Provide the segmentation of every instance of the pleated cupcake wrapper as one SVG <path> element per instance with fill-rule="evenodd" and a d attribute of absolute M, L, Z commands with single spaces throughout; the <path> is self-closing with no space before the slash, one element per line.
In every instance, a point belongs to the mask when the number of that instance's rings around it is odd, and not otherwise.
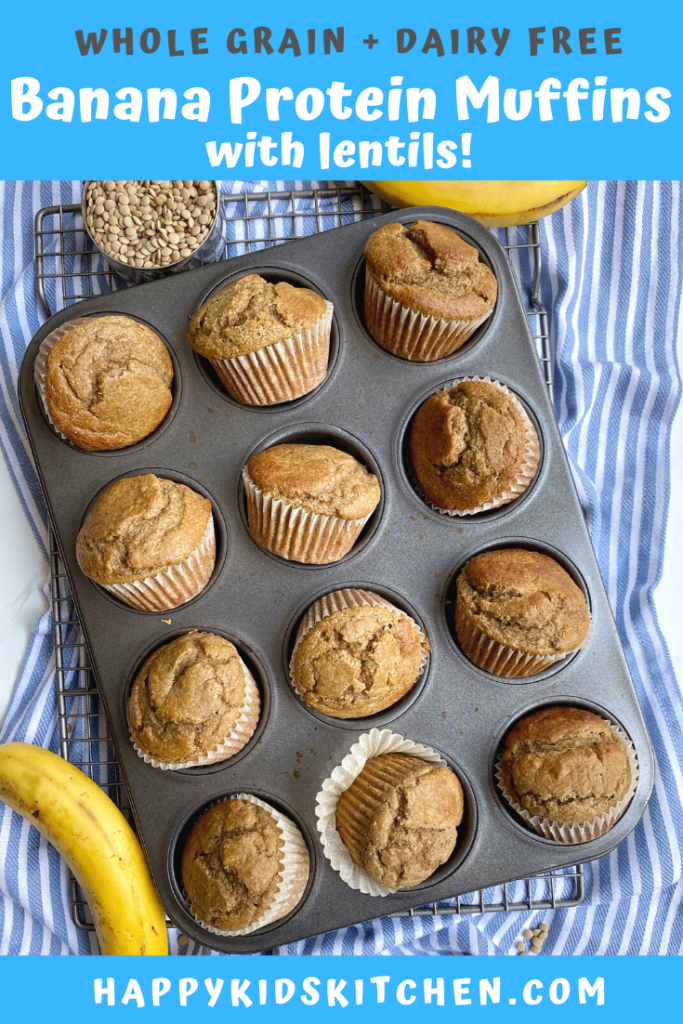
<path fill-rule="evenodd" d="M 175 770 L 191 768 L 226 760 L 242 750 L 253 734 L 258 724 L 261 707 L 260 694 L 253 676 L 238 654 L 239 661 L 243 671 L 245 686 L 245 695 L 240 714 L 231 732 L 223 741 L 195 759 L 185 762 L 164 762 L 156 759 L 133 742 L 135 750 L 142 759 L 153 767 L 163 770 Z"/>
<path fill-rule="evenodd" d="M 467 510 L 459 510 L 442 508 L 433 503 L 424 492 L 413 470 L 411 470 L 412 483 L 421 498 L 435 511 L 452 517 L 472 515 L 500 507 L 513 501 L 525 491 L 535 476 L 540 458 L 540 448 L 538 436 L 531 420 L 523 406 L 505 385 L 488 377 L 481 377 L 476 376 L 459 378 L 448 385 L 438 389 L 442 391 L 451 391 L 461 383 L 470 381 L 487 383 L 499 389 L 513 401 L 523 420 L 525 432 L 525 449 L 524 458 L 519 471 L 513 480 L 503 492 L 493 500 Z"/>
<path fill-rule="evenodd" d="M 372 513 L 361 519 L 346 520 L 340 516 L 313 512 L 264 494 L 263 490 L 256 485 L 245 467 L 242 474 L 247 497 L 249 528 L 252 537 L 264 548 L 286 559 L 303 563 L 326 564 L 338 561 L 349 552 Z"/>
<path fill-rule="evenodd" d="M 360 774 L 369 759 L 386 753 L 403 753 L 443 767 L 447 762 L 431 748 L 415 742 L 388 729 L 383 730 L 373 729 L 369 733 L 363 734 L 351 748 L 349 753 L 324 782 L 316 797 L 316 816 L 324 854 L 332 867 L 349 887 L 367 895 L 383 897 L 398 891 L 387 887 L 377 881 L 361 866 L 354 862 L 348 850 L 342 841 L 336 826 L 336 815 L 339 798 L 352 784 Z"/>
<path fill-rule="evenodd" d="M 269 346 L 233 359 L 209 359 L 212 365 L 232 397 L 243 404 L 260 406 L 277 404 L 301 397 L 316 388 L 324 379 L 328 369 L 330 336 L 333 311 L 333 305 L 326 301 L 326 311 L 311 327 Z"/>
<path fill-rule="evenodd" d="M 366 268 L 365 291 L 365 313 L 367 325 L 371 335 L 381 346 L 394 354 L 413 361 L 433 361 L 449 355 L 455 351 L 490 317 L 494 307 L 484 314 L 474 319 L 447 319 L 417 312 L 394 299 L 385 292 Z"/>
<path fill-rule="evenodd" d="M 102 585 L 104 589 L 113 594 L 130 606 L 143 611 L 168 611 L 185 603 L 201 592 L 209 581 L 215 565 L 216 547 L 213 513 L 211 514 L 204 534 L 197 548 L 185 559 L 179 563 L 168 567 L 157 574 L 143 579 L 120 584 Z"/>
<path fill-rule="evenodd" d="M 34 364 L 34 381 L 40 397 L 47 420 L 55 433 L 70 444 L 74 443 L 56 427 L 49 411 L 46 394 L 46 363 L 49 352 L 62 337 L 76 326 L 94 318 L 85 316 L 65 322 L 48 334 L 41 343 Z"/>
<path fill-rule="evenodd" d="M 588 632 L 580 645 L 568 651 L 550 655 L 537 655 L 521 651 L 501 643 L 490 637 L 469 620 L 462 608 L 461 602 L 456 599 L 456 634 L 461 648 L 469 660 L 481 668 L 497 676 L 507 678 L 521 678 L 533 675 L 583 649 L 588 645 L 593 631 L 593 621 L 591 616 Z"/>
<path fill-rule="evenodd" d="M 612 733 L 625 743 L 631 771 L 631 784 L 625 796 L 613 807 L 599 816 L 583 822 L 562 822 L 529 814 L 514 798 L 504 785 L 502 779 L 502 765 L 500 759 L 496 762 L 496 777 L 500 791 L 512 808 L 534 831 L 548 839 L 565 844 L 581 844 L 597 838 L 608 832 L 621 817 L 635 794 L 639 779 L 639 767 L 637 755 L 632 742 L 620 728 L 607 721 Z"/>
<path fill-rule="evenodd" d="M 349 588 L 333 592 L 322 597 L 311 606 L 304 616 L 298 629 L 289 667 L 290 677 L 295 690 L 300 693 L 294 679 L 293 667 L 296 651 L 308 632 L 319 622 L 336 612 L 348 608 L 367 606 L 378 606 L 397 612 L 405 617 L 418 634 L 421 645 L 426 641 L 426 634 L 414 620 L 400 609 L 374 592 Z M 430 654 L 422 646 L 420 666 L 416 682 L 424 672 Z"/>
<path fill-rule="evenodd" d="M 212 934 L 227 937 L 236 937 L 248 935 L 286 916 L 300 901 L 305 891 L 310 871 L 310 864 L 308 850 L 300 830 L 291 820 L 275 808 L 251 794 L 240 793 L 228 799 L 237 799 L 250 802 L 264 809 L 276 820 L 284 845 L 280 852 L 281 879 L 272 902 L 259 919 L 245 928 L 236 930 L 219 930 L 203 922 L 194 910 L 186 892 L 185 897 L 198 924 Z M 209 806 L 223 802 L 219 800 Z"/>

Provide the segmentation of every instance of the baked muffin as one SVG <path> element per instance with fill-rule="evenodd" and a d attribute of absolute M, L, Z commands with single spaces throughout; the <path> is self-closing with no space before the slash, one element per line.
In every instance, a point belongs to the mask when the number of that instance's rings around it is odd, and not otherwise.
<path fill-rule="evenodd" d="M 292 400 L 308 393 L 321 383 L 327 371 L 333 306 L 309 288 L 293 286 L 286 282 L 270 283 L 255 273 L 234 281 L 209 298 L 191 319 L 188 341 L 196 352 L 209 359 L 230 394 L 242 404 L 269 405 Z"/>
<path fill-rule="evenodd" d="M 376 476 L 349 454 L 327 445 L 283 444 L 266 449 L 251 458 L 242 473 L 247 497 L 250 533 L 261 546 L 289 560 L 320 564 L 337 561 L 349 552 L 380 499 L 380 487 Z"/>
<path fill-rule="evenodd" d="M 184 846 L 182 861 L 182 874 L 185 890 L 197 919 L 211 930 L 224 934 L 245 934 L 282 918 L 294 908 L 304 894 L 309 872 L 308 853 L 299 829 L 282 814 L 256 798 L 243 794 L 212 805 L 195 823 Z"/>
<path fill-rule="evenodd" d="M 632 780 L 631 760 L 625 741 L 610 728 L 609 723 L 587 710 L 563 706 L 543 708 L 519 721 L 508 733 L 498 767 L 499 783 L 506 798 L 517 810 L 526 812 L 525 820 L 543 834 L 560 839 L 571 834 L 571 830 L 549 829 L 550 824 L 591 824 L 596 819 L 609 819 L 609 828 L 617 820 L 624 808 L 617 808 L 630 791 Z M 594 829 L 589 829 L 575 842 L 594 838 Z M 545 824 L 539 828 L 537 819 Z M 596 835 L 608 830 L 603 827 Z"/>
<path fill-rule="evenodd" d="M 121 478 L 106 489 L 89 511 L 78 535 L 76 552 L 80 567 L 86 575 L 131 606 L 143 611 L 165 611 L 183 604 L 201 591 L 209 581 L 215 564 L 216 551 L 214 525 L 211 502 L 183 484 L 151 474 Z"/>
<path fill-rule="evenodd" d="M 458 576 L 455 620 L 456 632 L 462 651 L 479 667 L 502 677 L 522 677 L 534 674 L 585 645 L 590 629 L 590 614 L 584 595 L 568 574 L 554 559 L 539 552 L 514 548 L 489 551 L 470 559 Z"/>
<path fill-rule="evenodd" d="M 401 889 L 420 884 L 430 877 L 439 866 L 448 860 L 456 845 L 457 831 L 464 814 L 464 795 L 458 778 L 450 769 L 402 753 L 389 753 L 370 758 L 350 787 L 341 794 L 337 807 L 336 822 L 339 835 L 354 862 L 364 868 L 375 880 L 391 889 Z"/>
<path fill-rule="evenodd" d="M 127 706 L 129 728 L 138 753 L 156 767 L 169 768 L 188 767 L 225 760 L 241 750 L 254 733 L 259 720 L 260 698 L 255 681 L 232 643 L 217 635 L 192 630 L 155 651 L 145 662 L 133 683 Z"/>
<path fill-rule="evenodd" d="M 143 324 L 124 316 L 83 317 L 65 330 L 60 327 L 43 341 L 36 362 L 36 380 L 50 418 L 58 431 L 84 451 L 121 449 L 137 443 L 153 432 L 164 419 L 172 403 L 173 365 L 165 344 L 155 333 Z"/>
<path fill-rule="evenodd" d="M 457 350 L 492 313 L 497 295 L 497 281 L 491 270 L 479 260 L 478 250 L 466 242 L 453 230 L 440 224 L 419 220 L 408 226 L 398 223 L 387 224 L 371 235 L 365 247 L 366 270 L 365 317 L 370 334 L 380 345 L 397 355 L 410 360 L 429 361 L 444 357 Z"/>
<path fill-rule="evenodd" d="M 417 483 L 428 500 L 441 511 L 463 515 L 498 507 L 508 503 L 521 494 L 530 483 L 537 469 L 540 452 L 537 434 L 524 408 L 501 384 L 476 379 L 462 381 L 431 396 L 419 409 L 414 419 L 410 437 L 410 455 Z"/>
<path fill-rule="evenodd" d="M 390 707 L 411 690 L 422 673 L 429 648 L 429 640 L 404 613 L 379 596 L 367 591 L 349 589 L 334 592 L 317 601 L 307 612 L 299 628 L 290 668 L 292 683 L 305 703 L 322 714 L 341 719 L 354 719 L 376 714 Z"/>

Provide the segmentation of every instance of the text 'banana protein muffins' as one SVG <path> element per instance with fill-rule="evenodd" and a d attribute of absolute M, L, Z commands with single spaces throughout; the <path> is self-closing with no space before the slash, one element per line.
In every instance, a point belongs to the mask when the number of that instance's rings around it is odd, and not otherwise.
<path fill-rule="evenodd" d="M 591 617 L 583 592 L 555 559 L 536 551 L 514 548 L 489 551 L 470 559 L 458 575 L 455 618 L 456 634 L 462 650 L 471 661 L 492 674 L 509 678 L 530 676 L 559 661 L 586 645 L 590 636 Z"/>
<path fill-rule="evenodd" d="M 286 282 L 270 283 L 255 273 L 232 282 L 207 300 L 192 318 L 189 334 L 190 345 L 200 355 L 208 358 L 231 396 L 243 404 L 261 406 L 291 401 L 313 391 L 323 380 L 327 374 L 333 306 L 310 288 L 292 286 Z"/>
<path fill-rule="evenodd" d="M 215 634 L 192 630 L 158 649 L 147 659 L 134 680 L 127 708 L 129 726 L 137 753 L 154 767 L 177 770 L 225 760 L 239 752 L 253 735 L 259 721 L 260 697 L 256 682 L 231 642 Z"/>
<path fill-rule="evenodd" d="M 89 511 L 78 535 L 76 553 L 82 572 L 133 608 L 144 611 L 166 611 L 185 603 L 202 591 L 212 575 L 216 558 L 215 530 L 211 502 L 184 484 L 150 474 L 121 478 L 105 490 Z"/>
<path fill-rule="evenodd" d="M 183 884 L 197 921 L 214 934 L 230 936 L 245 935 L 285 917 L 300 901 L 306 889 L 310 868 L 308 850 L 298 827 L 281 812 L 251 794 L 241 793 L 234 797 L 217 802 L 201 815 L 192 829 L 184 846 L 182 858 Z"/>
<path fill-rule="evenodd" d="M 442 358 L 457 350 L 492 313 L 497 298 L 497 282 L 493 273 L 479 258 L 479 252 L 451 229 L 440 224 L 420 220 L 408 226 L 398 223 L 387 224 L 371 235 L 366 245 L 365 317 L 370 334 L 383 348 L 408 360 L 430 361 Z"/>
<path fill-rule="evenodd" d="M 282 444 L 266 449 L 252 457 L 242 473 L 247 497 L 249 529 L 252 536 L 262 547 L 286 559 L 305 563 L 324 564 L 338 561 L 350 551 L 368 519 L 379 503 L 381 494 L 378 478 L 350 454 L 328 445 Z"/>
<path fill-rule="evenodd" d="M 418 488 L 434 509 L 452 515 L 469 515 L 506 505 L 521 495 L 531 483 L 538 467 L 540 448 L 537 433 L 525 409 L 506 387 L 498 382 L 475 377 L 462 380 L 437 392 L 424 402 L 414 418 L 410 438 L 410 457 Z"/>
<path fill-rule="evenodd" d="M 496 766 L 499 786 L 506 800 L 528 825 L 547 838 L 568 844 L 587 842 L 607 832 L 623 814 L 635 791 L 639 774 L 636 753 L 628 737 L 619 729 L 590 711 L 573 707 L 558 706 L 543 708 L 519 721 L 506 736 L 504 750 Z"/>
<path fill-rule="evenodd" d="M 172 404 L 173 365 L 165 344 L 151 329 L 129 317 L 110 315 L 83 317 L 55 329 L 41 343 L 34 367 L 35 381 L 49 418 L 59 434 L 84 451 L 115 450 L 133 445 L 151 434 L 163 421 Z"/>
<path fill-rule="evenodd" d="M 386 710 L 412 690 L 425 668 L 430 647 L 427 636 L 409 616 L 373 592 L 349 588 L 325 595 L 309 608 L 299 627 L 290 666 L 291 679 L 302 700 L 311 708 L 331 717 L 345 719 L 365 717 Z"/>

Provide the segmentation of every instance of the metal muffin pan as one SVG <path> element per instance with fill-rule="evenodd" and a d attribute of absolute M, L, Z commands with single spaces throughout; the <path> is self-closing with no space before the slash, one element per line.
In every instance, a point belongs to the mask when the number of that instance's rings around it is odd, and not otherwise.
<path fill-rule="evenodd" d="M 372 918 L 607 854 L 630 833 L 642 816 L 653 785 L 653 754 L 587 531 L 515 279 L 505 253 L 487 229 L 465 216 L 439 208 L 419 208 L 393 213 L 137 287 L 84 301 L 53 316 L 36 335 L 23 361 L 19 386 L 23 415 L 96 672 L 139 833 L 168 916 L 183 931 L 205 945 L 231 953 L 255 952 Z M 379 899 L 348 888 L 324 857 L 316 826 L 315 795 L 358 737 L 377 725 L 438 749 L 461 776 L 468 806 L 453 858 L 422 885 Z M 175 354 L 181 380 L 173 420 L 143 445 L 97 458 L 59 440 L 42 415 L 33 381 L 33 362 L 42 337 L 75 315 L 107 312 L 135 316 L 157 329 Z M 117 477 L 151 470 L 195 483 L 210 495 L 225 525 L 223 564 L 208 588 L 188 605 L 164 614 L 136 612 L 104 592 L 81 573 L 74 554 L 78 532 L 92 497 Z M 634 741 L 640 764 L 640 784 L 626 813 L 606 835 L 577 847 L 550 842 L 532 832 L 503 803 L 492 776 L 495 755 L 509 727 L 520 715 L 556 702 L 590 707 L 619 724 Z M 433 363 L 411 363 L 386 353 L 368 335 L 363 318 L 363 249 L 368 236 L 386 222 L 422 219 L 444 222 L 478 247 L 498 279 L 498 300 L 492 317 L 458 353 Z M 259 736 L 235 759 L 202 768 L 173 772 L 151 768 L 135 753 L 125 718 L 125 700 L 135 668 L 149 652 L 189 628 L 213 629 L 231 638 L 257 675 L 266 698 Z M 221 390 L 187 343 L 188 320 L 208 294 L 236 276 L 253 272 L 306 282 L 334 304 L 334 354 L 326 381 L 302 401 L 261 409 L 239 406 Z M 474 374 L 504 381 L 525 404 L 538 426 L 543 455 L 536 481 L 519 501 L 480 516 L 450 517 L 432 511 L 414 491 L 404 459 L 405 431 L 419 401 L 447 381 Z M 595 626 L 587 648 L 531 678 L 505 681 L 480 670 L 459 652 L 451 626 L 454 571 L 479 550 L 520 544 L 558 555 L 587 594 Z M 427 629 L 433 650 L 417 694 L 376 717 L 342 722 L 312 713 L 294 693 L 286 673 L 293 636 L 302 613 L 322 593 L 351 586 L 377 590 L 412 614 Z M 288 917 L 246 937 L 221 939 L 196 923 L 183 893 L 179 867 L 183 841 L 195 817 L 213 801 L 246 790 L 279 807 L 300 825 L 311 854 L 311 883 L 301 903 Z M 262 550 L 248 534 L 241 481 L 242 467 L 256 449 L 286 439 L 320 439 L 370 456 L 381 475 L 382 502 L 356 547 L 340 563 L 308 567 L 277 558 Z"/>

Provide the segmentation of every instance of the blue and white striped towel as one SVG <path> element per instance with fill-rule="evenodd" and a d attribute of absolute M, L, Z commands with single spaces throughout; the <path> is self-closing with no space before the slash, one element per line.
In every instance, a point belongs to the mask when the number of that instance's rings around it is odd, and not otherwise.
<path fill-rule="evenodd" d="M 581 907 L 544 914 L 482 915 L 458 918 L 383 919 L 274 950 L 279 956 L 306 953 L 388 953 L 406 955 L 456 952 L 511 955 L 521 929 L 544 918 L 551 924 L 545 952 L 572 954 L 677 954 L 683 950 L 681 847 L 683 843 L 683 704 L 665 642 L 657 624 L 653 593 L 660 576 L 669 499 L 669 432 L 681 389 L 675 346 L 681 335 L 683 209 L 679 182 L 617 183 L 594 183 L 567 208 L 542 222 L 543 274 L 541 299 L 549 310 L 555 350 L 555 405 L 621 636 L 657 757 L 655 791 L 642 823 L 615 852 L 586 868 L 587 896 Z M 21 358 L 41 319 L 34 296 L 32 222 L 39 207 L 80 200 L 80 182 L 4 183 L 0 183 L 2 226 L 2 304 L 0 308 L 0 441 L 22 502 L 42 549 L 46 550 L 46 513 L 21 421 L 16 391 Z M 83 954 L 96 951 L 95 939 L 74 927 L 69 916 L 66 867 L 39 834 L 6 807 L 0 806 L 0 954 Z M 0 742 L 18 738 L 57 749 L 51 620 L 47 611 L 36 625 L 23 668 L 0 734 Z M 264 190 L 266 182 L 224 182 L 223 191 Z M 173 954 L 208 953 L 193 943 L 178 948 L 176 932 L 170 936 Z M 302 183 L 279 182 L 269 187 L 301 187 Z"/>

